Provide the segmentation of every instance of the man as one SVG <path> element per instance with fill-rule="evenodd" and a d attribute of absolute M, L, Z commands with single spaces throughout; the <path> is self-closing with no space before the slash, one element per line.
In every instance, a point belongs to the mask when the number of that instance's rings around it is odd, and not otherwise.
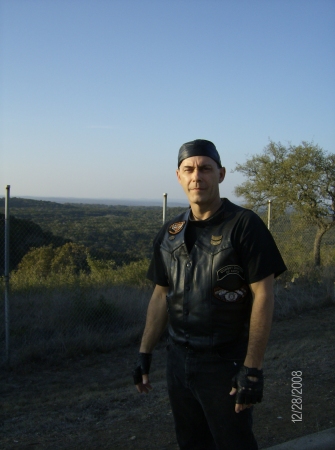
<path fill-rule="evenodd" d="M 167 349 L 167 383 L 179 448 L 185 450 L 254 450 L 258 448 L 252 430 L 251 406 L 262 399 L 263 383 L 262 365 L 271 325 L 274 304 L 273 287 L 273 278 L 287 270 L 271 235 L 260 218 L 253 212 L 233 204 L 227 199 L 220 199 L 219 184 L 224 180 L 225 171 L 216 148 L 212 142 L 198 139 L 182 145 L 179 151 L 177 177 L 189 201 L 190 209 L 162 227 L 154 242 L 154 255 L 147 275 L 156 285 L 149 304 L 145 328 L 140 346 L 139 363 L 134 372 L 134 381 L 139 393 L 148 393 L 151 389 L 149 374 L 152 352 L 168 324 L 169 335 Z"/>

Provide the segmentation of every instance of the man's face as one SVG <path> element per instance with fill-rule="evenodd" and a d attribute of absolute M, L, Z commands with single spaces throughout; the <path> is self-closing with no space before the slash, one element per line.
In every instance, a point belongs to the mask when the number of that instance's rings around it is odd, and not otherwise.
<path fill-rule="evenodd" d="M 205 156 L 195 156 L 183 160 L 177 172 L 177 177 L 184 190 L 191 205 L 196 204 L 204 206 L 209 205 L 215 201 L 220 197 L 219 190 L 219 184 L 223 181 L 225 174 L 225 169 L 217 166 L 216 162 L 209 157 Z"/>

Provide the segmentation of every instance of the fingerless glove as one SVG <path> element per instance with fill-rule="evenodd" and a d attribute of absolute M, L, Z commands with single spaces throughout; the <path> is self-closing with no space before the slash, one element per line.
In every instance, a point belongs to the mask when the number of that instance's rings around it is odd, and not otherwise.
<path fill-rule="evenodd" d="M 149 374 L 151 362 L 152 360 L 152 354 L 150 353 L 139 353 L 138 364 L 134 370 L 133 373 L 134 384 L 136 385 L 141 383 L 142 381 L 142 375 L 145 374 Z"/>
<path fill-rule="evenodd" d="M 263 386 L 264 384 L 263 371 L 255 368 L 249 368 L 243 365 L 240 370 L 232 379 L 232 387 L 237 389 L 235 403 L 240 404 L 254 404 L 261 401 L 263 396 Z M 249 376 L 253 377 L 257 377 L 258 381 L 252 381 L 248 378 Z"/>

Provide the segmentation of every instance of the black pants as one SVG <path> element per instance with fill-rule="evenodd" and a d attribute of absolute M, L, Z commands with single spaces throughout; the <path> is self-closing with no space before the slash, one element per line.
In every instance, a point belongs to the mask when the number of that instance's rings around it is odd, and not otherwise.
<path fill-rule="evenodd" d="M 167 381 L 170 401 L 174 418 L 177 440 L 181 450 L 257 450 L 258 448 L 255 438 L 252 432 L 252 412 L 249 408 L 235 414 L 235 396 L 230 396 L 231 384 L 231 379 L 243 363 L 243 360 L 232 360 L 225 354 L 221 355 L 217 352 L 196 352 L 170 342 L 168 346 L 167 367 Z"/>

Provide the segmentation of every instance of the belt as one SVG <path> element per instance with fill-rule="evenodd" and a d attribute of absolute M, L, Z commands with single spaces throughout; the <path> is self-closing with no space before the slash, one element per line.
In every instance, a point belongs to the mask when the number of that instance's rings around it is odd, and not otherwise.
<path fill-rule="evenodd" d="M 244 359 L 246 354 L 247 343 L 239 341 L 238 342 L 234 341 L 227 343 L 219 345 L 208 347 L 198 348 L 193 346 L 188 342 L 177 342 L 170 336 L 167 342 L 186 351 L 190 351 L 197 354 L 220 354 L 220 356 L 235 359 Z"/>
<path fill-rule="evenodd" d="M 220 345 L 208 347 L 198 348 L 193 346 L 188 342 L 178 342 L 171 338 L 170 337 L 168 342 L 169 342 L 178 347 L 182 348 L 186 350 L 190 350 L 197 353 L 217 353 L 218 351 L 222 351 L 226 350 L 231 349 L 233 344 L 235 343 L 228 343 Z"/>

